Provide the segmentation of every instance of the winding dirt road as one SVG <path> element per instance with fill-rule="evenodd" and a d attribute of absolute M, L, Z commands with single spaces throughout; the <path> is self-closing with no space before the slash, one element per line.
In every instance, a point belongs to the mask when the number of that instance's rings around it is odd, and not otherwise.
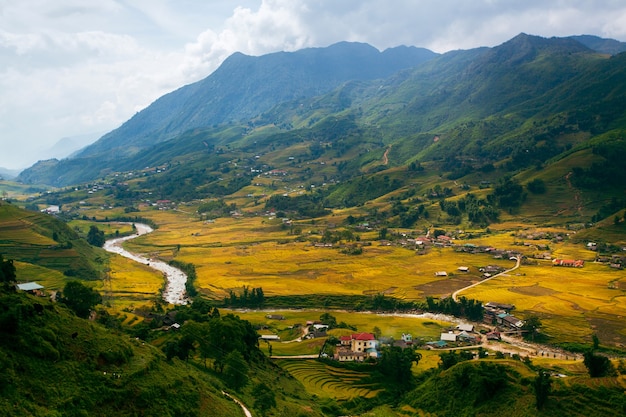
<path fill-rule="evenodd" d="M 458 294 L 466 290 L 477 286 L 488 281 L 493 279 L 507 274 L 515 270 L 520 267 L 521 261 L 521 257 L 519 256 L 515 259 L 517 259 L 516 264 L 513 268 L 509 269 L 485 279 L 478 282 L 462 288 L 456 291 L 452 295 L 452 297 L 455 302 L 458 302 Z"/>

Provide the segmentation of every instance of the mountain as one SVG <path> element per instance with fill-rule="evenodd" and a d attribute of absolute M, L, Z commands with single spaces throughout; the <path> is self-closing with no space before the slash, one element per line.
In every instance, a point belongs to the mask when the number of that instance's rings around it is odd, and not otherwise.
<path fill-rule="evenodd" d="M 216 179 L 223 176 L 210 167 L 224 167 L 223 152 L 234 158 L 247 158 L 259 153 L 278 154 L 302 142 L 314 148 L 326 142 L 326 150 L 318 149 L 306 157 L 312 160 L 323 155 L 351 155 L 340 176 L 360 175 L 388 145 L 393 145 L 391 164 L 396 166 L 417 161 L 455 160 L 461 159 L 464 172 L 490 164 L 500 165 L 509 172 L 542 163 L 580 144 L 580 138 L 593 136 L 624 126 L 619 104 L 625 94 L 623 54 L 611 56 L 588 47 L 591 38 L 544 38 L 523 33 L 494 48 L 480 48 L 437 55 L 423 49 L 400 47 L 381 52 L 365 44 L 341 43 L 328 47 L 254 57 L 235 54 L 208 78 L 164 96 L 125 123 L 73 157 L 62 161 L 43 161 L 24 171 L 18 179 L 28 183 L 45 183 L 58 186 L 93 180 L 114 172 L 174 163 L 177 168 L 168 172 L 173 191 L 182 192 L 185 188 L 173 184 L 185 183 L 192 170 L 212 171 Z M 240 177 L 230 186 L 204 184 L 193 191 L 186 189 L 184 195 L 201 197 L 209 190 L 224 192 L 245 186 L 244 178 Z M 193 168 L 178 166 L 184 161 L 194 161 Z M 434 136 L 443 140 L 434 143 Z"/>
<path fill-rule="evenodd" d="M 105 152 L 109 155 L 132 154 L 140 149 L 171 138 L 185 131 L 224 123 L 246 121 L 282 102 L 325 94 L 346 81 L 384 78 L 402 69 L 414 66 L 433 58 L 437 55 L 430 51 L 413 47 L 398 47 L 381 52 L 366 44 L 342 42 L 325 48 L 311 48 L 289 53 L 283 52 L 254 57 L 238 53 L 233 54 L 210 76 L 198 82 L 181 88 L 162 97 L 118 128 L 101 138 L 98 142 L 79 153 L 76 157 L 85 157 Z"/>
<path fill-rule="evenodd" d="M 42 159 L 48 159 L 52 158 L 59 159 L 70 157 L 85 147 L 91 144 L 103 135 L 101 133 L 88 133 L 90 134 L 79 135 L 68 137 L 64 137 L 58 140 L 53 146 L 41 153 Z"/>
<path fill-rule="evenodd" d="M 608 54 L 615 55 L 626 51 L 626 42 L 622 42 L 612 39 L 601 38 L 596 36 L 590 35 L 580 35 L 576 36 L 571 36 L 570 38 L 582 44 L 595 51 Z"/>
<path fill-rule="evenodd" d="M 1 167 L 0 168 L 0 180 L 3 179 L 11 180 L 18 176 L 20 172 L 20 170 L 9 169 Z"/>

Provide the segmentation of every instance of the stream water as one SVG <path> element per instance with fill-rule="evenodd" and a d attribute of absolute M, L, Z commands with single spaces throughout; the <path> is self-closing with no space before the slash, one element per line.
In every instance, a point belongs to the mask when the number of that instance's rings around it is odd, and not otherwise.
<path fill-rule="evenodd" d="M 186 296 L 185 285 L 187 278 L 186 274 L 180 270 L 162 261 L 152 259 L 127 251 L 122 247 L 122 243 L 153 231 L 151 227 L 147 225 L 139 223 L 135 223 L 137 233 L 129 236 L 107 240 L 103 247 L 107 251 L 112 252 L 141 263 L 149 265 L 153 269 L 160 271 L 165 275 L 167 282 L 163 295 L 164 300 L 171 304 L 187 304 L 188 300 Z"/>

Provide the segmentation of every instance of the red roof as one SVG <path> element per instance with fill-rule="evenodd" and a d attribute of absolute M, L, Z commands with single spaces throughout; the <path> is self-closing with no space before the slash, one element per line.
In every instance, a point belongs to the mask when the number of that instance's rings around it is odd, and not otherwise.
<path fill-rule="evenodd" d="M 342 341 L 347 341 L 352 340 L 352 337 L 350 336 L 341 336 L 340 339 Z"/>
<path fill-rule="evenodd" d="M 355 340 L 375 340 L 375 336 L 373 334 L 369 333 L 359 333 L 355 334 L 352 334 L 352 339 Z"/>

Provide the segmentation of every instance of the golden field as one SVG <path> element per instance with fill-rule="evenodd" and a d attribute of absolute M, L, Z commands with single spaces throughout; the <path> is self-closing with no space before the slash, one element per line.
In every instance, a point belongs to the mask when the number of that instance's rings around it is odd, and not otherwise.
<path fill-rule="evenodd" d="M 311 242 L 319 239 L 330 223 L 333 231 L 348 212 L 308 222 L 294 222 L 293 227 L 299 229 L 299 234 L 292 234 L 292 228 L 283 226 L 281 220 L 249 213 L 239 218 L 219 218 L 211 222 L 201 221 L 191 205 L 176 211 L 145 210 L 140 214 L 155 221 L 160 227 L 152 233 L 125 244 L 129 250 L 168 260 L 174 259 L 195 264 L 197 273 L 196 286 L 203 295 L 220 301 L 232 290 L 236 291 L 245 286 L 263 288 L 265 296 L 327 294 L 352 295 L 383 294 L 405 300 L 422 300 L 427 296 L 444 297 L 456 290 L 481 280 L 478 267 L 496 263 L 507 268 L 513 266 L 509 259 L 497 260 L 487 254 L 456 253 L 452 248 L 434 248 L 422 255 L 398 246 L 381 246 L 372 232 L 362 234 L 363 240 L 372 239 L 371 246 L 364 246 L 362 255 L 355 256 L 343 254 L 337 248 L 315 248 Z M 503 222 L 490 228 L 492 232 L 479 234 L 472 239 L 457 240 L 458 244 L 469 243 L 519 251 L 530 257 L 546 251 L 537 249 L 536 245 L 548 245 L 553 258 L 582 259 L 586 261 L 584 268 L 553 267 L 550 261 L 537 261 L 537 265 L 523 265 L 511 275 L 496 278 L 462 293 L 466 297 L 480 300 L 513 303 L 516 307 L 515 314 L 523 318 L 535 313 L 544 322 L 544 331 L 554 342 L 589 341 L 592 334 L 598 334 L 603 343 L 626 344 L 626 330 L 622 323 L 626 314 L 625 273 L 593 262 L 596 253 L 586 249 L 584 244 L 574 243 L 567 238 L 569 231 L 555 227 L 522 229 L 525 225 Z M 538 232 L 560 234 L 566 237 L 564 241 L 530 240 L 524 236 Z M 471 271 L 467 275 L 457 271 L 458 266 L 469 266 Z M 436 271 L 447 271 L 448 277 L 435 277 Z M 144 295 L 147 289 L 138 285 L 134 290 Z M 133 291 L 134 285 L 130 282 L 123 291 Z"/>

